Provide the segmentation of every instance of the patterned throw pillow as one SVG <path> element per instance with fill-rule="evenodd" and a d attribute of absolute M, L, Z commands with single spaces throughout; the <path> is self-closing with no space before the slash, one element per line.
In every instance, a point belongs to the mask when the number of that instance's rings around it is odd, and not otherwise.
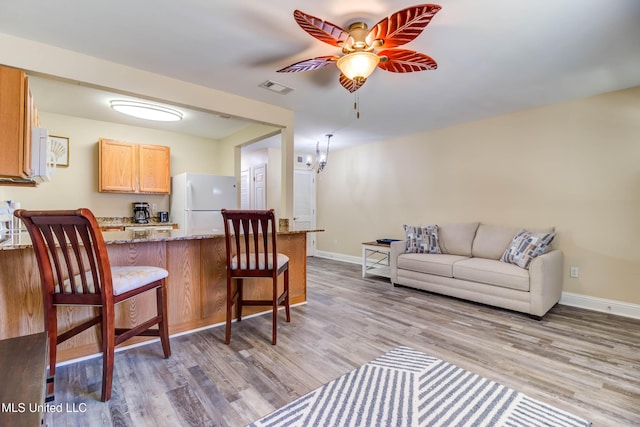
<path fill-rule="evenodd" d="M 405 253 L 418 253 L 419 248 L 422 243 L 423 238 L 422 233 L 422 227 L 405 225 L 403 227 L 405 232 L 406 240 L 406 246 Z"/>
<path fill-rule="evenodd" d="M 405 225 L 403 226 L 406 237 L 406 253 L 442 253 L 439 245 L 438 232 L 438 225 L 418 226 L 413 226 Z"/>
<path fill-rule="evenodd" d="M 517 265 L 522 268 L 528 269 L 531 262 L 534 258 L 547 252 L 556 233 L 535 233 L 524 230 L 520 230 L 514 237 L 511 243 L 502 256 L 501 261 Z"/>
<path fill-rule="evenodd" d="M 435 225 L 431 225 L 423 226 L 423 233 L 427 238 L 425 242 L 425 253 L 440 254 L 442 253 L 441 249 L 439 245 L 438 226 L 434 224 Z"/>

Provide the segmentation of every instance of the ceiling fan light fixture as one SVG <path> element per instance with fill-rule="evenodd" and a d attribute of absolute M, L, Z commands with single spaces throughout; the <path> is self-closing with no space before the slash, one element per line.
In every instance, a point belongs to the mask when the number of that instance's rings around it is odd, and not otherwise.
<path fill-rule="evenodd" d="M 416 38 L 429 23 L 436 13 L 441 10 L 441 6 L 434 4 L 421 4 L 400 10 L 381 20 L 370 29 L 364 22 L 353 22 L 347 31 L 337 25 L 296 9 L 293 14 L 295 22 L 310 35 L 320 41 L 341 49 L 344 56 L 337 58 L 333 55 L 320 56 L 297 62 L 281 69 L 276 72 L 299 72 L 315 70 L 335 63 L 340 70 L 339 82 L 348 91 L 352 93 L 359 90 L 380 63 L 385 64 L 379 67 L 385 71 L 400 73 L 433 70 L 437 69 L 437 63 L 430 57 L 422 53 L 407 49 L 397 48 Z M 373 53 L 383 46 L 386 48 L 378 54 Z"/>
<path fill-rule="evenodd" d="M 178 121 L 183 119 L 183 113 L 177 110 L 159 105 L 137 101 L 123 100 L 112 100 L 110 103 L 112 109 L 124 114 L 143 119 L 157 121 Z"/>
<path fill-rule="evenodd" d="M 380 61 L 379 56 L 371 52 L 364 52 L 354 52 L 341 57 L 337 62 L 337 66 L 344 75 L 348 78 L 355 81 L 359 79 L 367 79 L 373 72 Z"/>

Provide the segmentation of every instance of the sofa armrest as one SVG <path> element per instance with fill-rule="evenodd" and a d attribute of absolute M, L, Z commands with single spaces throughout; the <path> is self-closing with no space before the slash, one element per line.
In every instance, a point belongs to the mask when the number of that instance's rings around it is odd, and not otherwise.
<path fill-rule="evenodd" d="M 405 253 L 406 249 L 406 241 L 392 241 L 390 247 L 390 255 L 389 253 L 391 275 L 390 280 L 392 284 L 397 284 L 397 259 L 399 255 Z"/>
<path fill-rule="evenodd" d="M 541 317 L 559 301 L 562 293 L 563 277 L 563 253 L 559 250 L 553 250 L 533 259 L 529 267 L 531 301 L 530 314 Z"/>

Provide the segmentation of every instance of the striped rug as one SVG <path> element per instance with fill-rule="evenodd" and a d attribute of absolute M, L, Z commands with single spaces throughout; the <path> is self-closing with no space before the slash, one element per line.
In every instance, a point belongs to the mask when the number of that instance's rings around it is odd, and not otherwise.
<path fill-rule="evenodd" d="M 305 426 L 434 426 L 589 426 L 590 422 L 531 398 L 511 389 L 460 368 L 407 347 L 399 347 L 369 363 L 315 390 L 252 424 L 256 427 Z"/>

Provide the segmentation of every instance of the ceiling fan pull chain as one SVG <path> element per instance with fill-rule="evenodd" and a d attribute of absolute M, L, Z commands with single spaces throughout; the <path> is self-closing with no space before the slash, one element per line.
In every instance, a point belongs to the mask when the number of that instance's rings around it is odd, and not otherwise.
<path fill-rule="evenodd" d="M 354 94 L 354 110 L 356 110 L 356 116 L 358 120 L 360 118 L 359 103 L 359 92 L 356 91 Z"/>

